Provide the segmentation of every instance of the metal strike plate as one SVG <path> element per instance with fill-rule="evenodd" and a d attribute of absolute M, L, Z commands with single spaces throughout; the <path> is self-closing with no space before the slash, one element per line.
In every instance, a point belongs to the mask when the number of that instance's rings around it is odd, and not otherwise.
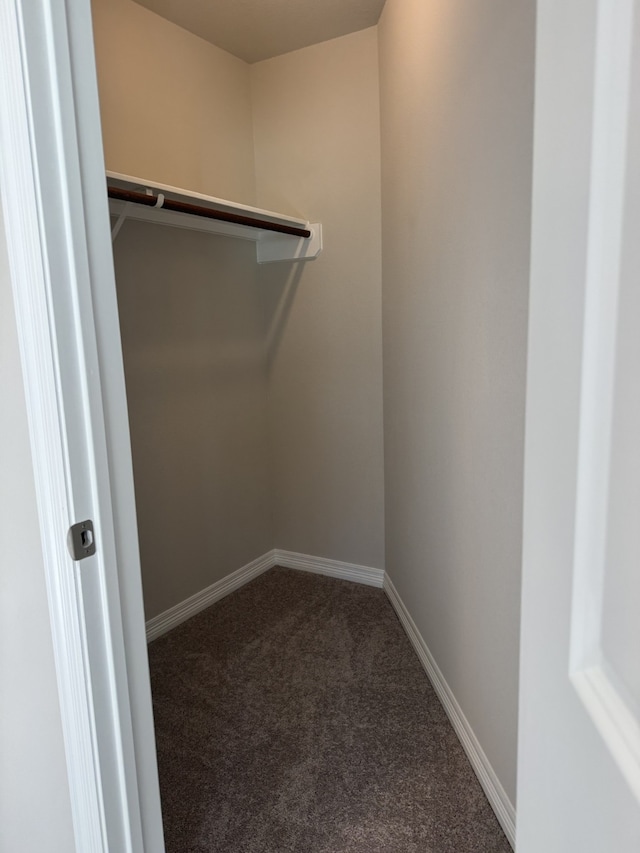
<path fill-rule="evenodd" d="M 69 530 L 67 540 L 68 547 L 73 560 L 78 561 L 95 554 L 96 549 L 93 522 L 89 520 L 74 524 Z"/>

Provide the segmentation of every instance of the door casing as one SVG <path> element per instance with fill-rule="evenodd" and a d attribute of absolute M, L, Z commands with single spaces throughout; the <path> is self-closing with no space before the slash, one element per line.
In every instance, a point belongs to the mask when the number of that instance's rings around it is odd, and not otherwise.
<path fill-rule="evenodd" d="M 0 175 L 10 267 L 22 361 L 48 598 L 76 848 L 84 853 L 164 851 L 144 622 L 129 431 L 107 204 L 90 5 L 89 0 L 0 0 Z M 69 526 L 88 517 L 94 521 L 97 553 L 77 563 L 72 560 L 65 541 Z"/>

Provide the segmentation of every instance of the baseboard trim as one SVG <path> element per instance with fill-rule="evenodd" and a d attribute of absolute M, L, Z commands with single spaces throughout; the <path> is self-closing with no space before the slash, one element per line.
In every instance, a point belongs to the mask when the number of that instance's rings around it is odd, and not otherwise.
<path fill-rule="evenodd" d="M 409 613 L 388 575 L 384 575 L 384 589 L 440 700 L 492 807 L 511 845 L 515 850 L 515 809 L 499 780 L 462 710 Z"/>
<path fill-rule="evenodd" d="M 376 587 L 383 588 L 384 576 L 384 570 L 340 561 L 276 549 L 275 554 L 275 564 L 287 568 L 314 573 Z"/>
<path fill-rule="evenodd" d="M 182 602 L 146 622 L 147 642 L 151 642 L 224 597 L 275 566 L 314 573 L 384 589 L 443 706 L 494 811 L 511 845 L 515 850 L 515 809 L 499 780 L 470 725 L 391 580 L 385 570 L 277 549 L 273 549 Z"/>
<path fill-rule="evenodd" d="M 275 565 L 275 551 L 272 550 L 261 556 L 190 597 L 146 622 L 146 630 L 147 642 L 151 642 L 237 589 L 249 582 Z"/>
<path fill-rule="evenodd" d="M 287 568 L 310 572 L 381 588 L 383 588 L 384 570 L 276 549 L 268 552 L 180 603 L 146 622 L 146 635 L 148 643 L 158 638 L 227 595 L 243 586 L 269 569 L 277 565 Z"/>

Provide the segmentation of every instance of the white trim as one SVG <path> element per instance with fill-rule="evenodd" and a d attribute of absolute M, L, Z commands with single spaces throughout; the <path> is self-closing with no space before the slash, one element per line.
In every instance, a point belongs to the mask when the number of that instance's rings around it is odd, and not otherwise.
<path fill-rule="evenodd" d="M 137 694 L 140 728 L 152 729 L 150 693 L 141 679 L 133 679 L 128 656 L 137 654 L 140 643 L 125 645 L 121 607 L 126 607 L 138 623 L 144 652 L 142 604 L 132 600 L 130 584 L 121 598 L 118 575 L 123 552 L 115 532 L 114 509 L 124 505 L 114 498 L 110 473 L 114 458 L 105 436 L 104 365 L 98 359 L 93 288 L 115 292 L 112 267 L 103 260 L 111 257 L 106 200 L 103 194 L 103 166 L 90 11 L 86 0 L 0 0 L 0 173 L 10 267 L 23 371 L 57 681 L 76 851 L 142 853 L 147 838 L 154 837 L 145 849 L 164 850 L 154 745 L 147 734 L 148 745 L 133 733 L 131 696 Z M 67 529 L 73 522 L 92 517 L 96 532 L 97 554 L 74 564 L 66 548 Z M 141 799 L 158 802 L 143 837 Z M 140 769 L 146 764 L 151 770 L 140 785 Z"/>
<path fill-rule="evenodd" d="M 640 724 L 631 704 L 626 702 L 622 691 L 618 689 L 616 676 L 605 663 L 589 668 L 584 668 L 578 672 L 571 674 L 571 680 L 598 731 L 605 741 L 619 768 L 637 799 L 640 799 Z"/>
<path fill-rule="evenodd" d="M 409 613 L 388 575 L 384 575 L 384 589 L 440 700 L 477 776 L 480 783 L 511 845 L 515 850 L 515 809 L 499 780 L 462 710 Z"/>
<path fill-rule="evenodd" d="M 284 550 L 275 549 L 275 564 L 284 567 L 314 573 L 376 587 L 383 588 L 384 570 L 325 558 L 312 556 Z"/>
<path fill-rule="evenodd" d="M 79 593 L 77 576 L 66 550 L 62 532 L 69 526 L 72 515 L 67 480 L 67 451 L 64 430 L 64 406 L 58 391 L 57 374 L 59 367 L 47 306 L 50 283 L 47 279 L 45 238 L 40 229 L 37 186 L 30 133 L 29 98 L 21 54 L 21 23 L 15 3 L 5 0 L 0 5 L 0 128 L 3 136 L 0 151 L 0 177 L 6 234 L 24 381 L 47 591 L 68 776 L 70 780 L 70 802 L 77 850 L 98 851 L 107 850 L 104 805 L 97 767 L 98 763 L 86 651 L 85 627 L 77 603 Z"/>
<path fill-rule="evenodd" d="M 235 571 L 146 622 L 147 641 L 150 642 L 163 635 L 219 600 L 248 583 L 275 565 L 274 556 L 276 552 L 272 550 Z"/>
<path fill-rule="evenodd" d="M 463 712 L 388 575 L 383 570 L 320 557 L 276 549 L 268 552 L 187 599 L 148 621 L 146 625 L 148 643 L 154 640 L 275 566 L 313 573 L 384 589 L 443 706 L 494 811 L 511 845 L 515 849 L 515 810 Z"/>
<path fill-rule="evenodd" d="M 640 723 L 623 681 L 602 645 L 610 520 L 612 435 L 616 381 L 623 366 L 616 363 L 620 290 L 622 286 L 625 221 L 625 201 L 632 190 L 627 153 L 630 119 L 630 96 L 634 65 L 634 0 L 599 5 L 595 86 L 585 312 L 582 363 L 580 420 L 570 646 L 570 677 L 581 700 L 639 803 L 640 799 Z"/>
<path fill-rule="evenodd" d="M 266 571 L 276 566 L 309 572 L 377 587 L 382 588 L 384 574 L 383 570 L 333 560 L 274 549 L 261 556 L 190 597 L 149 620 L 146 624 L 147 641 L 151 642 L 171 630 L 209 606 L 243 586 Z"/>

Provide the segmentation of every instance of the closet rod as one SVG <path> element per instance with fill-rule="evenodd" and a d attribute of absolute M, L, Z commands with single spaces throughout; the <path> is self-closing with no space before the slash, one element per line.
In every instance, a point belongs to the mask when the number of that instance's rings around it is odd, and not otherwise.
<path fill-rule="evenodd" d="M 305 238 L 310 238 L 312 233 L 309 229 L 271 222 L 249 216 L 223 211 L 165 198 L 162 194 L 156 195 L 124 189 L 108 185 L 108 198 L 154 207 L 160 207 L 167 210 L 252 227 Z"/>

